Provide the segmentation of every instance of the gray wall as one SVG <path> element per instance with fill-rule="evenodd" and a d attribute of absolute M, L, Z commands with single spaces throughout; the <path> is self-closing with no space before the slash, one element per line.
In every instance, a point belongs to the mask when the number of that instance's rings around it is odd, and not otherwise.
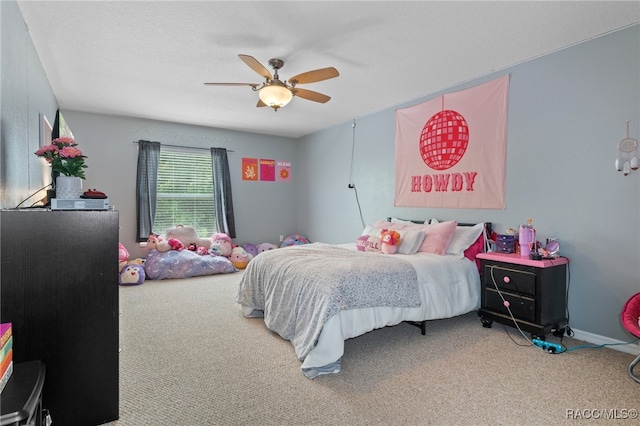
<path fill-rule="evenodd" d="M 241 176 L 241 161 L 243 157 L 260 158 L 288 161 L 292 163 L 292 179 L 296 179 L 301 166 L 295 161 L 296 144 L 292 139 L 219 129 L 133 118 L 85 113 L 76 111 L 62 110 L 78 144 L 88 158 L 84 188 L 98 188 L 108 195 L 110 203 L 120 212 L 120 239 L 133 257 L 146 257 L 146 251 L 135 242 L 136 225 L 135 186 L 136 179 L 137 147 L 133 142 L 141 139 L 158 141 L 162 143 L 184 146 L 208 148 L 212 146 L 223 147 L 233 151 L 228 156 L 232 180 L 233 200 L 236 223 L 236 238 L 234 242 L 238 244 L 268 242 L 279 245 L 279 236 L 296 232 L 296 207 L 293 182 L 268 182 L 242 181 Z"/>
<path fill-rule="evenodd" d="M 508 120 L 506 210 L 394 208 L 395 107 L 355 120 L 355 142 L 353 146 L 352 122 L 309 135 L 300 140 L 298 162 L 306 165 L 302 180 L 297 180 L 298 226 L 311 239 L 333 243 L 354 241 L 362 229 L 358 201 L 366 224 L 390 216 L 418 219 L 454 219 L 467 222 L 492 221 L 499 232 L 532 219 L 541 241 L 551 236 L 560 238 L 562 254 L 571 259 L 569 305 L 571 326 L 587 338 L 589 333 L 623 341 L 632 340 L 620 325 L 619 314 L 625 301 L 640 289 L 640 233 L 639 170 L 626 177 L 614 169 L 617 144 L 626 135 L 626 121 L 630 120 L 630 136 L 640 140 L 640 24 L 439 92 L 396 107 L 402 108 L 426 101 L 442 94 L 475 86 L 508 73 L 510 77 Z M 347 187 L 352 172 L 356 191 Z M 354 149 L 353 172 L 350 161 L 352 145 Z"/>
<path fill-rule="evenodd" d="M 625 135 L 625 122 L 631 119 L 630 136 L 640 140 L 640 26 L 631 27 L 398 106 L 411 106 L 445 93 L 471 87 L 507 73 L 510 77 L 508 128 L 506 210 L 474 210 L 393 208 L 394 181 L 395 107 L 355 120 L 355 134 L 352 121 L 296 140 L 187 125 L 62 110 L 83 150 L 89 156 L 85 187 L 105 190 L 120 213 L 120 238 L 135 257 L 146 253 L 134 243 L 135 227 L 134 185 L 137 150 L 133 140 L 150 139 L 166 143 L 193 146 L 222 146 L 235 151 L 230 157 L 239 243 L 268 241 L 276 243 L 279 235 L 299 232 L 313 240 L 334 243 L 354 241 L 363 228 L 359 206 L 366 224 L 390 215 L 416 219 L 453 218 L 462 221 L 493 221 L 498 231 L 517 226 L 531 216 L 541 239 L 551 236 L 560 237 L 562 254 L 571 259 L 571 283 L 569 301 L 572 328 L 591 341 L 605 340 L 630 341 L 630 336 L 620 326 L 619 313 L 625 300 L 640 289 L 640 205 L 639 170 L 626 177 L 613 169 L 617 144 Z M 49 182 L 48 168 L 33 155 L 39 140 L 38 113 L 44 113 L 52 120 L 58 107 L 16 4 L 5 0 L 0 3 L 2 24 L 1 81 L 2 143 L 0 208 L 11 208 L 35 190 Z M 250 182 L 240 180 L 241 157 L 269 158 L 292 161 L 292 183 Z M 352 175 L 356 190 L 347 188 Z"/>
<path fill-rule="evenodd" d="M 0 1 L 0 38 L 1 42 L 0 73 L 0 208 L 13 208 L 38 189 L 49 183 L 51 179 L 47 166 L 33 154 L 39 148 L 40 138 L 40 122 L 39 115 L 43 114 L 53 123 L 58 106 L 45 73 L 42 67 L 16 2 Z M 40 197 L 28 200 L 24 205 L 28 206 L 47 193 L 42 192 Z"/>

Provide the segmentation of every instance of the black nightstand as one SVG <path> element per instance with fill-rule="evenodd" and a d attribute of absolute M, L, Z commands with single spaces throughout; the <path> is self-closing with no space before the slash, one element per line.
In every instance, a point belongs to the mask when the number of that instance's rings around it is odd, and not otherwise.
<path fill-rule="evenodd" d="M 567 326 L 567 286 L 566 282 L 568 259 L 563 257 L 544 260 L 531 260 L 518 254 L 494 253 L 482 253 L 477 256 L 482 262 L 481 278 L 482 282 L 481 305 L 478 314 L 481 318 L 483 326 L 490 327 L 494 321 L 510 326 L 515 327 L 515 324 L 503 302 L 502 297 L 509 303 L 509 308 L 521 330 L 531 333 L 532 337 L 543 339 L 549 332 L 562 337 Z"/>
<path fill-rule="evenodd" d="M 45 365 L 40 361 L 31 361 L 29 362 L 14 364 L 14 370 L 0 397 L 0 426 L 20 426 L 24 425 L 35 426 L 43 426 L 42 391 L 45 378 Z"/>

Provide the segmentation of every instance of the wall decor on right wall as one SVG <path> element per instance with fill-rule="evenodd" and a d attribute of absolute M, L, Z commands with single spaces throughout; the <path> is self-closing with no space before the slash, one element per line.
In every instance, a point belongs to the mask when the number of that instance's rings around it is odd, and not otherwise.
<path fill-rule="evenodd" d="M 291 163 L 286 161 L 277 161 L 276 168 L 276 181 L 287 182 L 291 181 Z"/>
<path fill-rule="evenodd" d="M 505 209 L 507 122 L 507 113 L 509 90 L 509 74 L 462 91 L 449 93 L 414 106 L 396 110 L 395 189 L 394 207 L 453 208 L 476 209 L 480 208 Z"/>
<path fill-rule="evenodd" d="M 632 170 L 638 170 L 638 157 L 637 140 L 629 136 L 629 120 L 626 123 L 626 137 L 618 143 L 618 154 L 614 164 L 617 171 L 622 171 L 626 177 Z"/>

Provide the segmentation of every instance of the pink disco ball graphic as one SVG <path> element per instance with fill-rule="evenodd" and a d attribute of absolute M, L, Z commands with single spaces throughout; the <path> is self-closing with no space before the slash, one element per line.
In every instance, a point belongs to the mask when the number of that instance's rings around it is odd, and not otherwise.
<path fill-rule="evenodd" d="M 421 156 L 426 165 L 435 170 L 445 170 L 450 168 L 457 164 L 464 155 L 468 146 L 469 136 L 469 129 L 465 118 L 458 112 L 451 110 L 444 110 L 432 116 L 427 122 L 423 128 L 420 137 L 420 150 Z"/>

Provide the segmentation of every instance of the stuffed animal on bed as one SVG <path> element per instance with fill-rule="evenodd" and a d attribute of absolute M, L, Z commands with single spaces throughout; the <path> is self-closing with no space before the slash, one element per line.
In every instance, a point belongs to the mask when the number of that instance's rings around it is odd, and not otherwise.
<path fill-rule="evenodd" d="M 393 254 L 397 252 L 397 247 L 400 243 L 400 235 L 397 231 L 385 229 L 381 230 L 381 252 L 385 254 Z"/>

